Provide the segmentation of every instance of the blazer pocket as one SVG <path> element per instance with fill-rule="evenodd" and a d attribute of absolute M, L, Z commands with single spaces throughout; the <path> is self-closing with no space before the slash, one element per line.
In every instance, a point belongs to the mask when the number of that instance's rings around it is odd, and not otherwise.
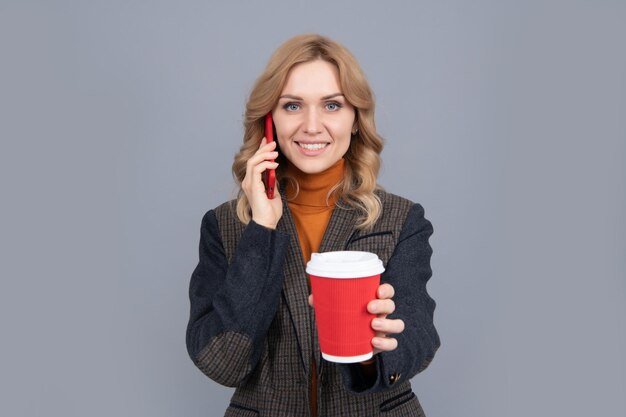
<path fill-rule="evenodd" d="M 354 236 L 350 238 L 346 246 L 350 245 L 352 243 L 363 239 L 370 238 L 377 236 L 381 236 L 392 235 L 392 231 L 380 231 L 378 232 L 374 232 L 370 233 L 360 236 Z"/>
<path fill-rule="evenodd" d="M 381 413 L 384 413 L 392 411 L 414 399 L 417 400 L 416 395 L 409 389 L 394 396 L 384 401 L 380 404 L 380 409 Z"/>
<path fill-rule="evenodd" d="M 259 412 L 256 410 L 233 402 L 232 401 L 227 409 L 224 417 L 255 417 L 259 416 Z"/>

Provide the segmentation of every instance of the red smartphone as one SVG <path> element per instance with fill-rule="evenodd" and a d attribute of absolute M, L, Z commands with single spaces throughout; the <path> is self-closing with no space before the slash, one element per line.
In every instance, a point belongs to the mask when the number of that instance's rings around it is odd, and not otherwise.
<path fill-rule="evenodd" d="M 273 199 L 275 186 L 276 177 L 274 169 L 268 169 L 264 171 L 263 179 L 266 188 L 266 192 L 268 199 Z M 269 113 L 265 116 L 265 136 L 268 144 L 274 140 L 274 136 L 273 121 L 271 112 L 267 112 Z M 271 161 L 274 162 L 273 158 Z"/>

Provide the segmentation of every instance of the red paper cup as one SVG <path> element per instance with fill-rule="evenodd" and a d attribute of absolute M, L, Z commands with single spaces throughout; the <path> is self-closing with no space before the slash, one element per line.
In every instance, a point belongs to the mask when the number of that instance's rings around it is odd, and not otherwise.
<path fill-rule="evenodd" d="M 305 271 L 310 275 L 320 347 L 323 358 L 330 362 L 351 363 L 364 361 L 374 356 L 371 340 L 375 335 L 370 323 L 375 316 L 367 311 L 367 303 L 377 298 L 376 294 L 380 281 L 380 276 L 384 269 L 382 262 L 375 253 L 357 251 L 338 251 L 334 252 L 313 253 Z"/>

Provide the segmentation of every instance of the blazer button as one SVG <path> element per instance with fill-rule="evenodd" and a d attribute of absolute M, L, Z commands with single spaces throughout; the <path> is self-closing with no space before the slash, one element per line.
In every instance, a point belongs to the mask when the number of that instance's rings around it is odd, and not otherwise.
<path fill-rule="evenodd" d="M 390 384 L 394 384 L 400 379 L 401 375 L 400 373 L 393 373 L 389 378 Z"/>

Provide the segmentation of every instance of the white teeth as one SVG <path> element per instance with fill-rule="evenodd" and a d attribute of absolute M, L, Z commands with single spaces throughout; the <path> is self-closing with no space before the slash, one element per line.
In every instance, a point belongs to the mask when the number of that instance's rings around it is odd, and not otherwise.
<path fill-rule="evenodd" d="M 298 143 L 300 147 L 301 147 L 308 150 L 318 150 L 323 148 L 327 146 L 328 145 L 327 143 L 313 144 L 308 144 Z"/>

